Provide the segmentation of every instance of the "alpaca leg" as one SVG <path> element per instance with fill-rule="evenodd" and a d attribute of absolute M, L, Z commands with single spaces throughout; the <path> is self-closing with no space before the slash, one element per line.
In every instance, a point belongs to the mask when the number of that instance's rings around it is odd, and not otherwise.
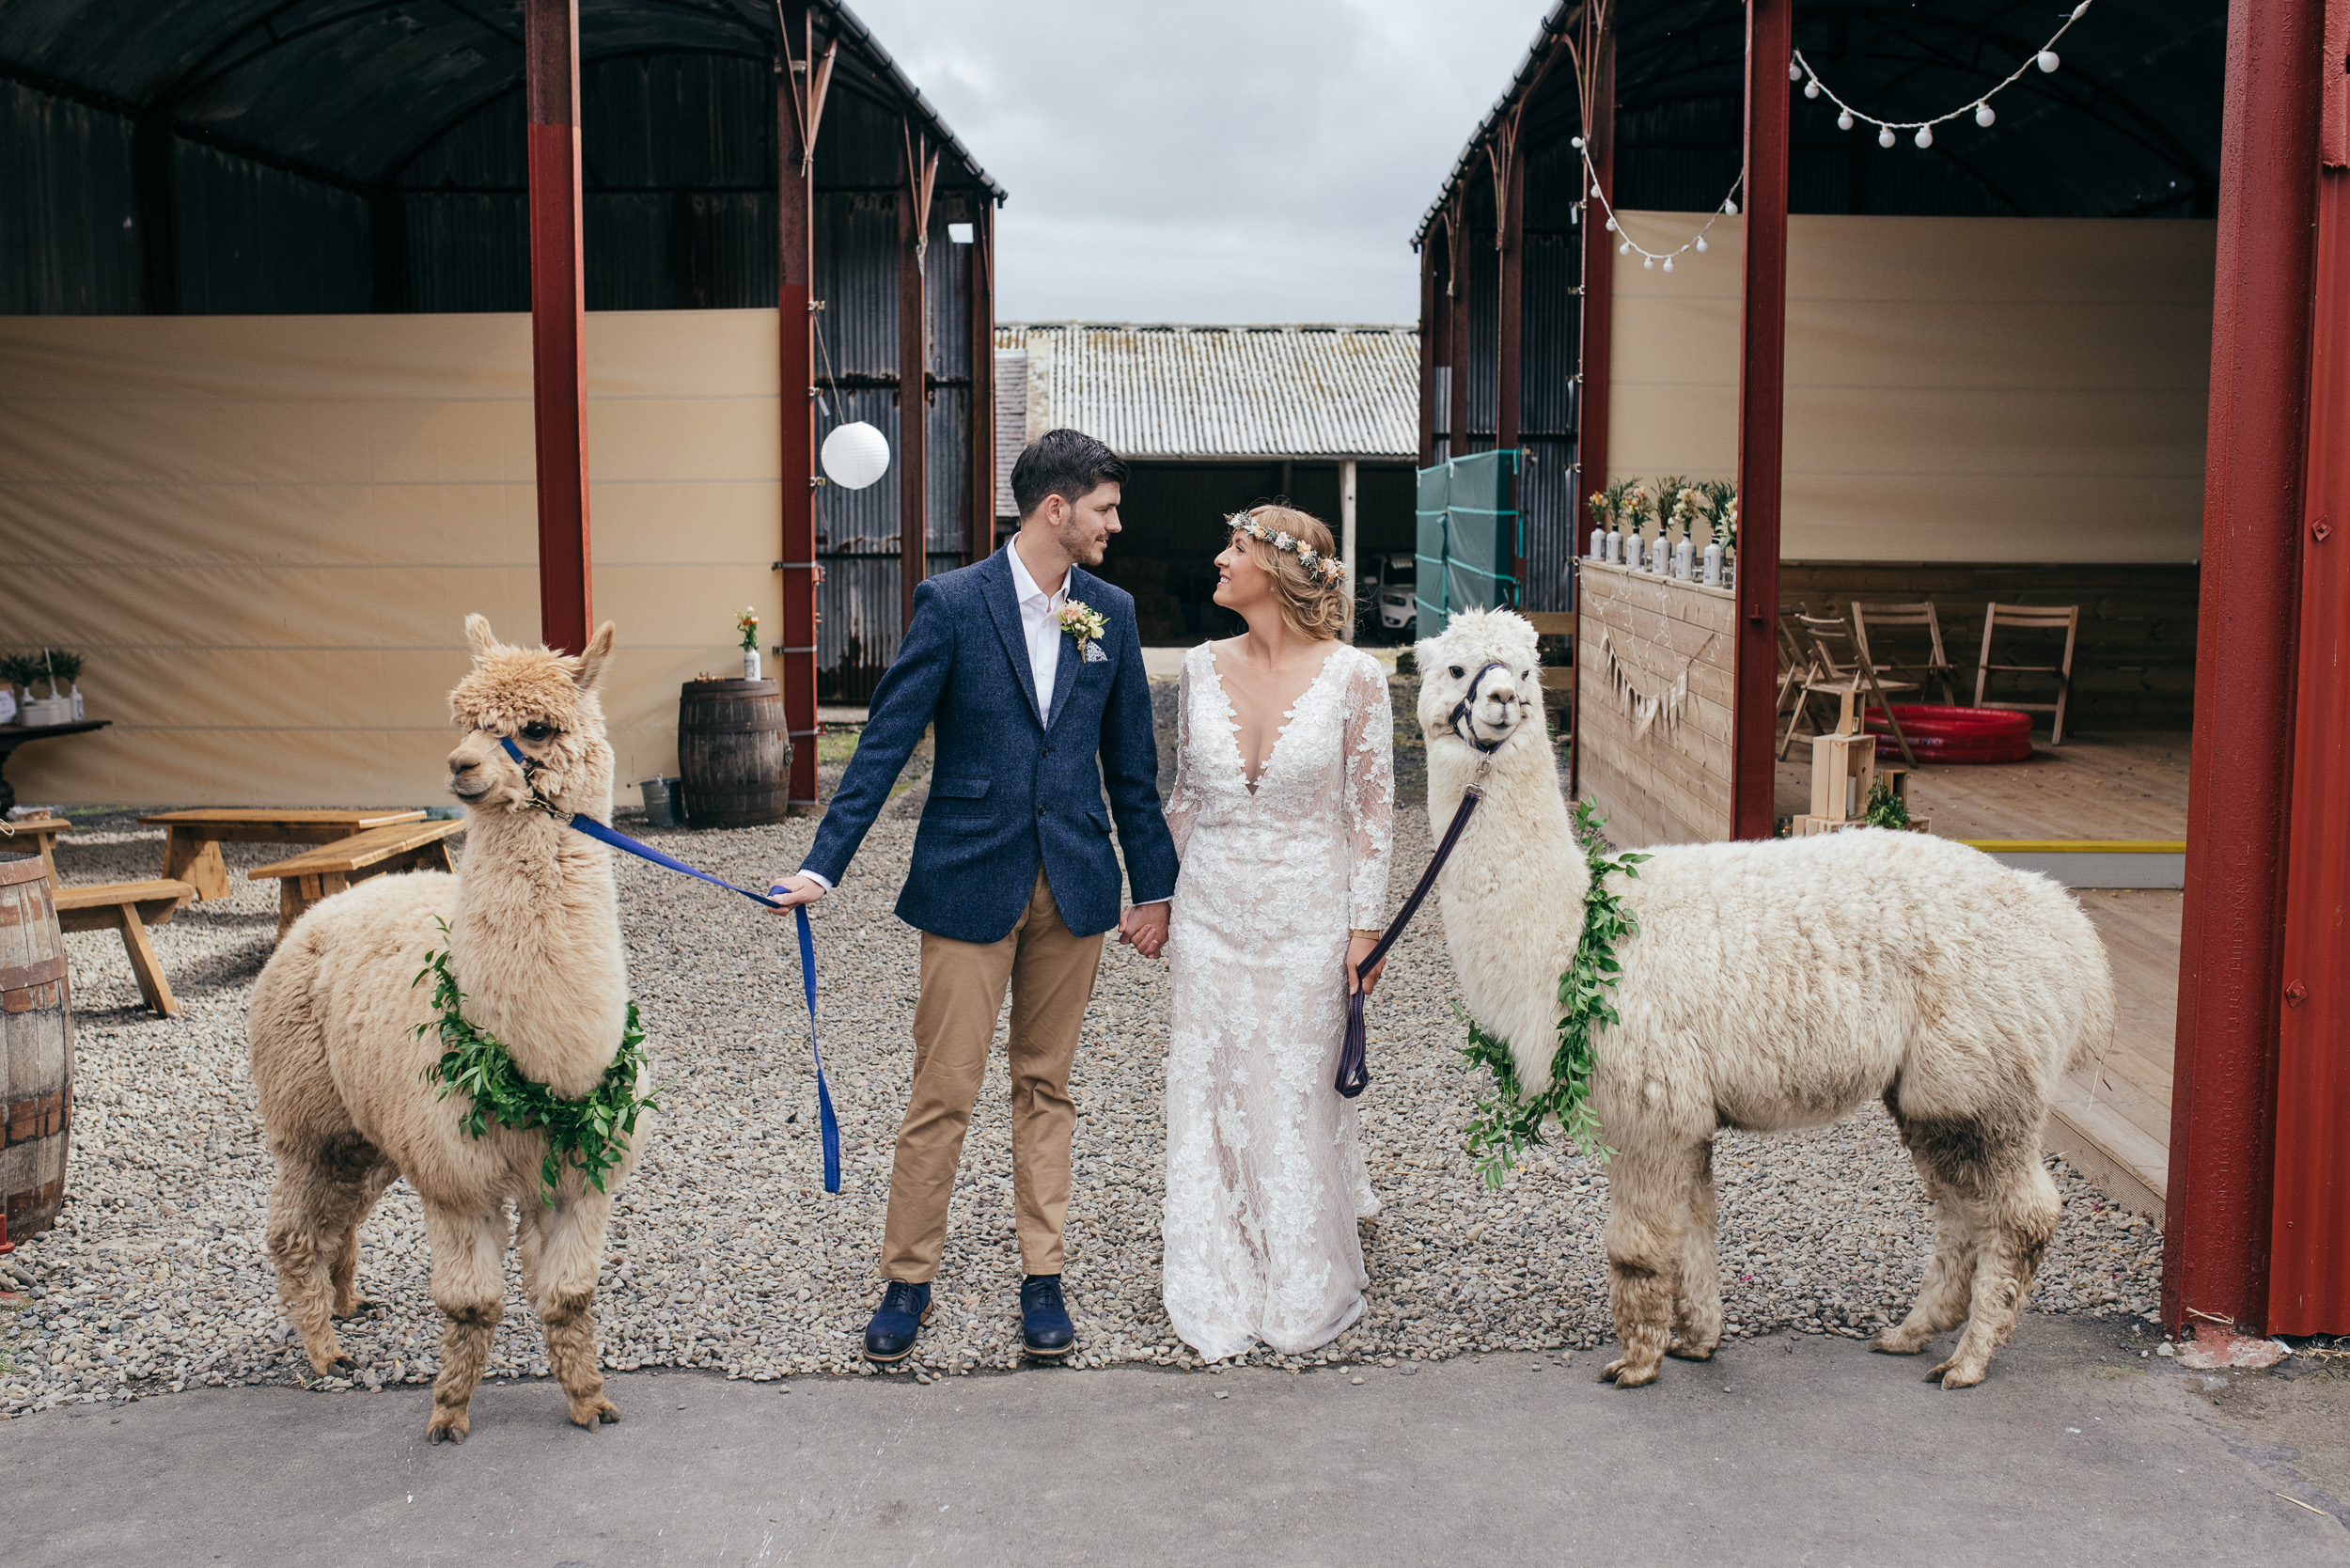
<path fill-rule="evenodd" d="M 604 1397 L 600 1355 L 592 1309 L 610 1204 L 609 1197 L 589 1191 L 552 1211 L 538 1207 L 525 1214 L 520 1228 L 525 1291 L 544 1334 L 551 1369 L 566 1393 L 571 1420 L 588 1430 L 621 1419 L 617 1406 Z"/>
<path fill-rule="evenodd" d="M 1686 1155 L 1678 1151 L 1668 1156 L 1628 1151 L 1618 1154 L 1610 1168 L 1610 1215 L 1604 1236 L 1609 1265 L 1611 1309 L 1622 1356 L 1602 1370 L 1601 1379 L 1627 1388 L 1654 1381 L 1669 1338 L 1686 1216 L 1681 1208 Z"/>
<path fill-rule="evenodd" d="M 2004 1176 L 1993 1197 L 1969 1208 L 1975 1211 L 1982 1236 L 1966 1329 L 1951 1356 L 1928 1373 L 1947 1389 L 1970 1387 L 1983 1380 L 1993 1355 L 2010 1341 L 2020 1310 L 2061 1215 L 2060 1202 L 2053 1182 L 2036 1157 L 2038 1139 L 2012 1149 Z"/>
<path fill-rule="evenodd" d="M 1723 1329 L 1716 1242 L 1716 1208 L 1711 1139 L 1696 1145 L 1685 1180 L 1682 1212 L 1687 1216 L 1682 1241 L 1679 1280 L 1675 1294 L 1672 1338 L 1666 1352 L 1681 1359 L 1709 1360 L 1719 1343 Z"/>
<path fill-rule="evenodd" d="M 358 1260 L 358 1232 L 384 1191 L 397 1176 L 397 1171 L 387 1167 L 370 1174 L 366 1185 L 363 1204 L 352 1217 L 341 1237 L 330 1271 L 335 1318 L 350 1319 L 372 1304 L 360 1297 L 355 1287 L 355 1272 Z"/>
<path fill-rule="evenodd" d="M 467 1214 L 427 1202 L 425 1219 L 431 1258 L 431 1295 L 445 1316 L 440 1346 L 441 1367 L 434 1385 L 434 1407 L 428 1428 L 428 1440 L 462 1442 L 469 1432 L 469 1403 L 485 1367 L 496 1328 L 503 1317 L 502 1258 L 506 1231 L 500 1213 Z"/>
<path fill-rule="evenodd" d="M 1933 1339 L 1965 1320 L 1976 1265 L 1973 1228 L 1963 1198 L 1928 1165 L 1923 1155 L 1914 1153 L 1936 1213 L 1935 1247 L 1920 1289 L 1903 1323 L 1881 1333 L 1871 1348 L 1886 1354 L 1913 1355 L 1922 1351 Z"/>
<path fill-rule="evenodd" d="M 274 1265 L 278 1296 L 286 1315 L 301 1334 L 309 1361 L 320 1375 L 329 1375 L 345 1357 L 331 1321 L 333 1241 L 338 1223 L 336 1184 L 304 1156 L 281 1151 L 268 1200 L 267 1247 Z"/>

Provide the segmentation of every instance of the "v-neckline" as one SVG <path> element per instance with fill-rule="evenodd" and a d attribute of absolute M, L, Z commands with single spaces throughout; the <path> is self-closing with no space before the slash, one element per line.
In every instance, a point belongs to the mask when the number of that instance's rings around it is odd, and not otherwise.
<path fill-rule="evenodd" d="M 1256 798 L 1265 778 L 1270 775 L 1278 758 L 1282 745 L 1297 713 L 1339 660 L 1343 643 L 1325 655 L 1320 667 L 1281 715 L 1283 721 L 1276 729 L 1274 738 L 1255 776 L 1251 778 L 1238 744 L 1240 729 L 1237 711 L 1218 666 L 1213 642 L 1203 644 L 1210 675 L 1224 709 L 1226 738 L 1234 766 L 1250 799 Z"/>

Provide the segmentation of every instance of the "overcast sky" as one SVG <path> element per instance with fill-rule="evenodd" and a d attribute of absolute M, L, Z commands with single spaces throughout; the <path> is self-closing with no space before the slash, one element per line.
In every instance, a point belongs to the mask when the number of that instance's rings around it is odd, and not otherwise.
<path fill-rule="evenodd" d="M 1409 238 L 1472 131 L 1501 92 L 1536 32 L 1550 0 L 874 0 L 850 2 L 1010 199 L 998 217 L 998 320 L 1407 322 L 1418 317 L 1418 264 Z"/>

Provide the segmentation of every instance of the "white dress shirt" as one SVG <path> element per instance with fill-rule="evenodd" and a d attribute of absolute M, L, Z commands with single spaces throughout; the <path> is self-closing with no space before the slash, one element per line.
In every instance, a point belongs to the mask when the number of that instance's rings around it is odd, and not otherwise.
<path fill-rule="evenodd" d="M 1039 713 L 1049 718 L 1063 634 L 1057 616 L 1068 601 L 1066 572 L 1060 588 L 1049 596 L 1037 584 L 1026 567 L 1015 543 L 1006 546 L 1036 691 Z"/>
<path fill-rule="evenodd" d="M 1057 618 L 1068 601 L 1066 573 L 1060 588 L 1049 596 L 1038 586 L 1023 562 L 1015 544 L 1006 546 L 1041 714 L 1050 714 L 1063 633 Z M 820 873 L 803 869 L 800 873 L 830 892 L 833 885 Z"/>

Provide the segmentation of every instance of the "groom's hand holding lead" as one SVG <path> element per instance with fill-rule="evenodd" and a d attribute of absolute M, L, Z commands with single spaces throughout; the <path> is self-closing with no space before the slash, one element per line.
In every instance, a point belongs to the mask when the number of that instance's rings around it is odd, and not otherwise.
<path fill-rule="evenodd" d="M 1169 925 L 1170 904 L 1167 900 L 1127 908 L 1118 924 L 1121 943 L 1134 947 L 1145 959 L 1158 959 L 1167 938 Z"/>
<path fill-rule="evenodd" d="M 829 890 L 828 885 L 813 875 L 803 872 L 791 875 L 772 886 L 770 897 L 775 901 L 772 912 L 780 915 L 799 905 L 812 902 L 822 898 Z"/>

